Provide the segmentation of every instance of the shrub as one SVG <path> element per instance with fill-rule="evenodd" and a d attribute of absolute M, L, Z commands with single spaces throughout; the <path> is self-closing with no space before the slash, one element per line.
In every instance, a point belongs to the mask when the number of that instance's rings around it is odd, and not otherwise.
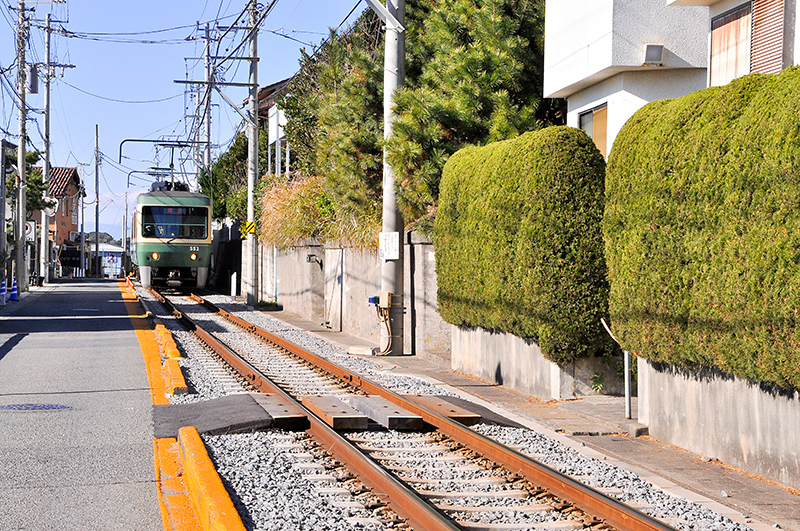
<path fill-rule="evenodd" d="M 439 206 L 434 228 L 434 244 L 437 257 L 438 295 L 439 312 L 446 321 L 459 326 L 475 326 L 507 332 L 536 341 L 547 358 L 558 363 L 598 354 L 607 343 L 599 319 L 606 315 L 608 291 L 601 228 L 604 198 L 604 159 L 583 131 L 566 127 L 552 127 L 482 147 L 465 148 L 454 154 L 444 167 Z"/>
<path fill-rule="evenodd" d="M 357 211 L 346 212 L 340 207 L 339 211 L 326 190 L 323 177 L 303 177 L 290 181 L 274 178 L 265 188 L 260 197 L 260 212 L 259 241 L 264 244 L 275 245 L 283 248 L 290 247 L 308 239 L 315 239 L 329 242 L 334 241 L 360 248 L 374 247 L 374 236 L 380 229 L 373 220 L 375 216 L 360 216 Z"/>
<path fill-rule="evenodd" d="M 706 89 L 678 99 L 651 103 L 633 115 L 616 138 L 608 167 L 604 224 L 610 284 L 610 311 L 616 333 L 624 346 L 649 359 L 689 368 L 712 367 L 745 378 L 796 389 L 800 384 L 800 328 L 797 321 L 800 304 L 800 168 L 800 69 L 793 68 L 775 76 L 749 75 L 725 86 Z"/>

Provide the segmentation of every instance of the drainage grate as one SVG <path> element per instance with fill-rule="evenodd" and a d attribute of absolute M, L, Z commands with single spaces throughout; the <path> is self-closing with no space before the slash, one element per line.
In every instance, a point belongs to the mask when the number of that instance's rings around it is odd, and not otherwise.
<path fill-rule="evenodd" d="M 58 410 L 71 409 L 70 406 L 55 404 L 37 404 L 29 403 L 27 404 L 18 404 L 0 405 L 0 410 L 25 411 L 45 411 Z"/>

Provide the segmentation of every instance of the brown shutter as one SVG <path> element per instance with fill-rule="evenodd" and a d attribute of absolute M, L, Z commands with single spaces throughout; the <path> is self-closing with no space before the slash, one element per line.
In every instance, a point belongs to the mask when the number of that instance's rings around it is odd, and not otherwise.
<path fill-rule="evenodd" d="M 784 0 L 753 0 L 753 26 L 751 64 L 750 71 L 767 74 L 780 72 L 782 68 L 784 16 Z"/>

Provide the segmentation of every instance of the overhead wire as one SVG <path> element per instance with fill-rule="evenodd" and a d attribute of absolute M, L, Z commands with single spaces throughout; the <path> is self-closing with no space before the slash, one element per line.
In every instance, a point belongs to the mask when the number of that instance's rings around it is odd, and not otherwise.
<path fill-rule="evenodd" d="M 159 99 L 151 100 L 125 100 L 107 97 L 92 93 L 78 87 L 60 78 L 57 83 L 62 83 L 84 94 L 100 99 L 117 103 L 132 104 L 147 104 L 158 103 L 171 100 L 183 96 L 180 93 L 175 95 Z"/>

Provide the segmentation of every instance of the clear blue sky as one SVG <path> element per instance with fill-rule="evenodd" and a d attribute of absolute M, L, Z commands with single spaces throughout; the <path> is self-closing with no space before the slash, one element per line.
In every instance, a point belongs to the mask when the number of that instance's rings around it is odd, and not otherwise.
<path fill-rule="evenodd" d="M 196 103 L 184 94 L 188 86 L 173 82 L 180 79 L 203 80 L 203 62 L 188 58 L 203 57 L 202 32 L 195 25 L 219 20 L 221 25 L 229 25 L 246 6 L 247 0 L 148 0 L 128 1 L 68 0 L 64 4 L 27 4 L 34 9 L 29 47 L 26 52 L 28 63 L 45 61 L 43 22 L 48 11 L 71 35 L 53 32 L 51 62 L 76 66 L 70 69 L 56 69 L 51 98 L 51 165 L 78 167 L 87 187 L 86 232 L 95 231 L 95 178 L 94 163 L 95 123 L 99 128 L 99 148 L 108 160 L 103 161 L 100 170 L 100 231 L 121 238 L 126 189 L 132 206 L 138 193 L 150 186 L 134 173 L 128 186 L 128 172 L 169 165 L 169 150 L 156 151 L 150 144 L 124 144 L 122 164 L 118 164 L 121 142 L 126 139 L 188 139 Z M 301 48 L 309 52 L 346 18 L 345 28 L 367 7 L 357 0 L 278 0 L 260 28 L 258 78 L 261 86 L 289 77 L 297 71 Z M 17 144 L 18 123 L 12 88 L 16 86 L 16 12 L 5 5 L 0 6 L 0 69 L 4 71 L 0 99 L 0 135 Z M 219 95 L 214 95 L 212 133 L 213 157 L 225 150 L 242 119 Z M 27 132 L 35 148 L 42 149 L 44 124 L 41 113 L 31 113 Z M 225 75 L 225 81 L 246 82 L 249 74 L 246 61 L 236 61 Z M 40 111 L 44 108 L 43 84 L 40 80 L 39 93 L 26 96 L 28 105 Z M 229 87 L 224 91 L 233 102 L 242 102 L 247 96 L 247 88 Z M 222 50 L 236 46 L 244 36 L 244 31 L 222 41 Z M 194 166 L 188 161 L 183 167 L 190 172 Z"/>

